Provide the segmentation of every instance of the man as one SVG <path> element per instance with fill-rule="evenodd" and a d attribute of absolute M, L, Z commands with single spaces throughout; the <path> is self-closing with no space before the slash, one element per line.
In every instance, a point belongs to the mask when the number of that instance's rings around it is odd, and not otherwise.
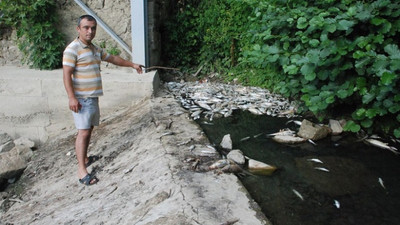
<path fill-rule="evenodd" d="M 123 59 L 121 57 L 108 54 L 106 51 L 92 44 L 94 38 L 96 33 L 97 21 L 91 15 L 84 15 L 79 18 L 77 27 L 78 37 L 66 47 L 63 57 L 63 78 L 64 84 L 69 100 L 69 108 L 73 114 L 76 127 L 78 131 L 75 144 L 76 155 L 78 162 L 78 176 L 79 180 L 82 184 L 89 185 L 95 184 L 99 181 L 97 177 L 92 174 L 88 173 L 87 168 L 97 158 L 93 156 L 88 157 L 87 152 L 92 132 L 94 126 L 98 126 L 100 116 L 98 102 L 98 97 L 103 95 L 102 84 L 100 72 L 100 65 L 101 61 L 106 61 L 119 66 L 134 68 L 141 75 L 143 66 Z"/>

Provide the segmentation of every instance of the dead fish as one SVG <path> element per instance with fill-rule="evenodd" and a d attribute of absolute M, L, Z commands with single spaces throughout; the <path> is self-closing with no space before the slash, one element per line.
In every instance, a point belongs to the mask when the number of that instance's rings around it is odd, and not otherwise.
<path fill-rule="evenodd" d="M 310 139 L 306 140 L 315 146 L 318 145 L 312 140 Z"/>
<path fill-rule="evenodd" d="M 303 125 L 302 124 L 302 122 L 297 120 L 288 120 L 290 121 L 286 122 L 286 124 L 293 123 L 299 126 Z"/>
<path fill-rule="evenodd" d="M 295 135 L 295 131 L 293 131 L 289 129 L 285 129 L 283 130 L 279 130 L 281 131 L 274 133 L 265 135 L 268 137 L 273 136 L 293 136 Z"/>
<path fill-rule="evenodd" d="M 264 133 L 259 133 L 259 134 L 252 136 L 255 138 L 257 138 L 263 134 Z"/>
<path fill-rule="evenodd" d="M 368 139 L 364 139 L 364 141 L 374 146 L 384 149 L 389 150 L 396 154 L 397 155 L 399 154 L 398 150 L 394 147 L 388 145 L 388 143 L 385 143 L 375 139 L 366 138 Z"/>
<path fill-rule="evenodd" d="M 262 115 L 263 113 L 259 110 L 255 108 L 248 108 L 248 112 L 249 110 L 252 114 L 257 115 Z"/>
<path fill-rule="evenodd" d="M 310 158 L 312 159 L 307 159 L 307 161 L 309 161 L 323 164 L 324 163 L 320 160 L 316 158 Z"/>
<path fill-rule="evenodd" d="M 378 180 L 379 183 L 385 190 L 386 188 L 382 179 L 382 178 L 379 177 Z"/>
<path fill-rule="evenodd" d="M 338 200 L 334 200 L 334 206 L 339 209 L 340 208 L 340 204 Z"/>
<path fill-rule="evenodd" d="M 209 167 L 210 171 L 211 170 L 222 168 L 225 167 L 225 166 L 230 164 L 229 160 L 225 159 L 220 159 L 222 160 L 219 160 L 215 162 L 211 165 Z"/>
<path fill-rule="evenodd" d="M 250 139 L 250 136 L 246 136 L 248 137 L 245 137 L 239 140 L 242 141 L 246 141 Z"/>
<path fill-rule="evenodd" d="M 159 138 L 160 138 L 164 136 L 170 135 L 174 135 L 174 132 L 170 131 L 170 132 L 163 133 Z"/>
<path fill-rule="evenodd" d="M 303 196 L 297 191 L 298 190 L 292 189 L 293 193 L 297 196 L 303 201 L 304 201 L 304 200 Z"/>
<path fill-rule="evenodd" d="M 325 168 L 321 167 L 314 167 L 314 169 L 326 172 L 329 172 L 329 170 Z"/>
<path fill-rule="evenodd" d="M 191 114 L 192 119 L 193 118 L 195 118 L 199 117 L 202 112 L 203 111 L 198 110 L 200 111 L 196 111 Z"/>
<path fill-rule="evenodd" d="M 211 111 L 212 111 L 212 108 L 206 103 L 200 102 L 196 102 L 197 105 L 206 110 Z"/>

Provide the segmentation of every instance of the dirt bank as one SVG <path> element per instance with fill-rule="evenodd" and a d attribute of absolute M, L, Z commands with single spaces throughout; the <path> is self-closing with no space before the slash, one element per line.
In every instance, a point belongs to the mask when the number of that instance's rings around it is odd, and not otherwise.
<path fill-rule="evenodd" d="M 89 171 L 94 171 L 100 180 L 98 184 L 88 187 L 79 183 L 76 174 L 76 160 L 74 150 L 74 130 L 66 130 L 39 148 L 18 183 L 8 188 L 5 201 L 0 199 L 0 225 L 11 224 L 169 224 L 196 224 L 213 225 L 238 220 L 234 225 L 246 225 L 269 224 L 238 180 L 236 176 L 231 174 L 217 174 L 213 172 L 197 173 L 190 169 L 191 165 L 184 160 L 191 155 L 189 146 L 195 144 L 208 145 L 208 141 L 196 123 L 188 119 L 188 115 L 172 97 L 161 91 L 156 98 L 144 101 L 135 107 L 124 109 L 103 120 L 100 126 L 95 129 L 89 150 L 91 155 L 102 155 L 101 159 L 89 167 Z"/>

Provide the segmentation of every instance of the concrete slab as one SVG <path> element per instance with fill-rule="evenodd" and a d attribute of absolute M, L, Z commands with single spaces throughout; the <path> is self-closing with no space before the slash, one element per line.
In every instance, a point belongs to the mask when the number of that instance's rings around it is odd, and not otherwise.
<path fill-rule="evenodd" d="M 0 108 L 0 131 L 9 133 L 14 139 L 23 136 L 29 138 L 39 144 L 44 142 L 50 137 L 66 128 L 70 128 L 74 126 L 72 116 L 68 106 L 68 100 L 64 87 L 62 77 L 62 69 L 53 70 L 51 71 L 30 69 L 22 66 L 0 66 L 0 101 L 2 106 Z M 137 74 L 135 70 L 129 68 L 111 69 L 104 67 L 102 71 L 104 94 L 100 99 L 101 115 L 106 116 L 122 108 L 131 106 L 141 101 L 154 95 L 158 88 L 160 82 L 157 71 L 141 74 Z"/>

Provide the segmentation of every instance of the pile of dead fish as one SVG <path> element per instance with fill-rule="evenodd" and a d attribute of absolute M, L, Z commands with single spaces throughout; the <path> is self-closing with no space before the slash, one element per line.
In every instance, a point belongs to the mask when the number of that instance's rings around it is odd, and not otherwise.
<path fill-rule="evenodd" d="M 184 83 L 170 82 L 166 84 L 167 90 L 171 92 L 180 102 L 185 109 L 189 110 L 192 118 L 196 120 L 203 116 L 211 121 L 215 116 L 226 117 L 230 116 L 234 110 L 247 110 L 256 115 L 284 116 L 289 118 L 294 116 L 295 109 L 295 105 L 280 95 L 272 94 L 268 90 L 257 87 L 246 87 L 238 85 L 232 85 L 217 83 L 210 83 L 188 82 Z"/>

